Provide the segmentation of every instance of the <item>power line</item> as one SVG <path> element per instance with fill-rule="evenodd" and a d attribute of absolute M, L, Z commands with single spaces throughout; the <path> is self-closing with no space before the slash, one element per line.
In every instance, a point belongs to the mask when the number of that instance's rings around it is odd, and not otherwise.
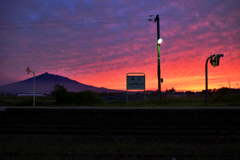
<path fill-rule="evenodd" d="M 62 25 L 73 24 L 78 25 L 82 24 L 99 23 L 110 23 L 118 22 L 122 20 L 127 21 L 131 21 L 142 20 L 138 18 L 132 19 L 130 20 L 129 18 L 125 17 L 115 17 L 109 18 L 109 17 L 104 19 L 102 18 L 87 18 L 71 20 L 65 21 L 67 20 L 50 20 L 43 22 L 25 22 L 9 23 L 0 23 L 0 26 L 6 26 L 23 25 L 47 25 L 64 24 Z M 80 22 L 75 22 L 78 21 Z M 111 19 L 111 22 L 110 21 Z"/>
<path fill-rule="evenodd" d="M 2 28 L 13 27 L 11 28 L 18 27 L 26 27 L 26 25 L 34 26 L 38 26 L 47 25 L 44 27 L 51 25 L 75 25 L 92 24 L 96 23 L 109 24 L 125 22 L 139 21 L 146 20 L 147 18 L 147 16 L 135 16 L 134 18 L 132 17 L 118 17 L 92 18 L 88 18 L 76 19 L 71 21 L 61 20 L 50 20 L 43 22 L 26 22 L 8 23 L 0 23 L 0 27 Z M 161 15 L 159 19 L 168 18 L 169 21 L 173 20 L 174 21 L 178 21 L 189 20 L 188 18 L 197 18 L 205 18 L 209 17 L 221 19 L 235 18 L 240 20 L 240 16 L 224 16 L 208 15 L 193 16 L 189 15 L 190 16 L 166 15 Z M 80 22 L 75 22 L 78 21 Z"/>

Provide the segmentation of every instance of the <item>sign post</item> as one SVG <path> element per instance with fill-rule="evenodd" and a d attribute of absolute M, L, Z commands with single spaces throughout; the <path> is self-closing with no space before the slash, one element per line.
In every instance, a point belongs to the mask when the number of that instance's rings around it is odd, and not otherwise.
<path fill-rule="evenodd" d="M 128 90 L 143 90 L 144 92 L 144 100 L 145 98 L 145 73 L 127 73 L 126 83 L 127 95 L 126 100 L 128 103 Z"/>

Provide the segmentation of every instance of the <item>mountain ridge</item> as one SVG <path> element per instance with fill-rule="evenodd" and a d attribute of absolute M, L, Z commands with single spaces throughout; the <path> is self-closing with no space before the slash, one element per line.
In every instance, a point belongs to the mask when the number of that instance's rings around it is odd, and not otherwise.
<path fill-rule="evenodd" d="M 75 92 L 85 91 L 102 92 L 117 92 L 117 90 L 114 90 L 101 87 L 95 87 L 91 85 L 84 84 L 77 81 L 64 76 L 62 76 L 55 74 L 51 74 L 47 72 L 46 72 L 35 77 L 36 83 L 36 92 L 34 93 L 46 94 L 50 94 L 54 89 L 55 85 L 63 85 L 68 91 Z M 23 93 L 33 93 L 33 82 L 34 78 L 33 77 L 24 80 L 4 85 L 0 86 L 0 93 L 18 94 Z"/>

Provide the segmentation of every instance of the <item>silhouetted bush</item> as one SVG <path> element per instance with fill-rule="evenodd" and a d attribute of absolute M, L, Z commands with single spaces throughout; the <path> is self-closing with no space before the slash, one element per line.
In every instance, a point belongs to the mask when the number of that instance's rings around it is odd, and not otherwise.
<path fill-rule="evenodd" d="M 172 89 L 168 89 L 166 90 L 166 94 L 169 95 L 176 93 L 176 91 L 173 87 Z"/>
<path fill-rule="evenodd" d="M 99 98 L 98 94 L 90 91 L 76 92 L 68 92 L 66 88 L 64 86 L 60 85 L 56 85 L 54 90 L 52 93 L 52 97 L 53 95 L 56 101 L 56 104 L 61 105 L 94 105 L 99 104 L 101 103 L 101 99 Z"/>
<path fill-rule="evenodd" d="M 239 105 L 240 103 L 240 90 L 238 89 L 225 88 L 221 88 L 217 90 L 216 90 L 215 94 L 212 97 L 212 102 L 223 103 L 223 104 L 232 105 Z"/>
<path fill-rule="evenodd" d="M 56 85 L 53 92 L 51 93 L 53 97 L 54 95 L 57 104 L 62 104 L 67 102 L 68 100 L 68 96 L 67 89 L 62 85 Z"/>
<path fill-rule="evenodd" d="M 85 91 L 81 92 L 75 93 L 74 100 L 75 103 L 79 105 L 93 105 L 97 104 L 101 102 L 101 100 L 96 93 L 89 91 Z"/>

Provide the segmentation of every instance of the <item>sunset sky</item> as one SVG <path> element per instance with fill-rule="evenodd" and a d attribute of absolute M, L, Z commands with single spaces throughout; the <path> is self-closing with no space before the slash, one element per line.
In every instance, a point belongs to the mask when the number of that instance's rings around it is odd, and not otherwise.
<path fill-rule="evenodd" d="M 152 14 L 160 16 L 161 36 L 164 40 L 161 46 L 161 69 L 164 82 L 162 86 L 163 90 L 174 88 L 179 91 L 192 90 L 192 91 L 203 90 L 205 86 L 205 72 L 204 68 L 206 59 L 210 54 L 221 53 L 225 54 L 218 67 L 209 66 L 209 88 L 231 87 L 240 88 L 240 0 L 110 0 L 1 0 L 0 9 L 0 85 L 6 84 L 29 78 L 25 71 L 27 65 L 38 74 L 46 72 L 61 75 L 85 84 L 114 89 L 126 89 L 126 74 L 130 72 L 142 72 L 146 74 L 146 89 L 153 90 L 157 88 L 157 64 L 156 41 L 156 23 L 148 21 L 148 16 Z"/>

